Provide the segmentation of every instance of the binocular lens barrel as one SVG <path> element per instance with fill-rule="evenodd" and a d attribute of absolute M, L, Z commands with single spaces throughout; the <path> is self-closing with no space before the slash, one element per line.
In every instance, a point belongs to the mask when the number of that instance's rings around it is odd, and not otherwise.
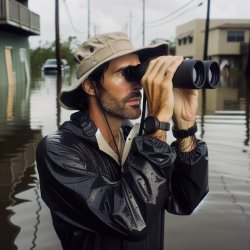
<path fill-rule="evenodd" d="M 213 61 L 204 61 L 204 63 L 205 69 L 207 73 L 206 74 L 206 79 L 205 83 L 204 88 L 211 89 L 212 89 L 216 88 L 219 82 L 220 76 L 220 69 L 219 64 Z"/>
<path fill-rule="evenodd" d="M 204 86 L 205 82 L 205 68 L 202 62 L 198 60 L 184 60 L 179 66 L 176 71 L 173 77 L 173 87 L 177 88 L 198 89 L 202 88 Z"/>
<path fill-rule="evenodd" d="M 184 60 L 179 66 L 176 71 L 173 77 L 173 87 L 177 88 L 196 89 L 205 88 L 212 89 L 217 87 L 219 82 L 220 76 L 220 69 L 218 63 L 214 61 L 189 60 Z M 124 75 L 128 81 L 135 81 L 140 82 L 149 64 L 149 60 L 135 66 L 130 66 L 124 69 Z"/>

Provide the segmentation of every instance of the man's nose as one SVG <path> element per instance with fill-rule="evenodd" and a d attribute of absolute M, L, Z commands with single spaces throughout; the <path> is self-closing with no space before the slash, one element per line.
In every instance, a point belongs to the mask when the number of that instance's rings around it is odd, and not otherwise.
<path fill-rule="evenodd" d="M 138 91 L 142 89 L 142 86 L 140 82 L 136 81 L 132 81 L 129 83 L 133 86 L 133 90 L 134 90 Z"/>

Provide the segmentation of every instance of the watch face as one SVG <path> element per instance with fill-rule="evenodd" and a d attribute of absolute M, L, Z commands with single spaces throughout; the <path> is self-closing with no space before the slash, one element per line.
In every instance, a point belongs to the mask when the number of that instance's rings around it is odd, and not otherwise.
<path fill-rule="evenodd" d="M 154 117 L 152 116 L 147 117 L 144 121 L 144 128 L 145 132 L 150 133 L 154 133 L 159 128 L 158 124 L 158 120 Z"/>

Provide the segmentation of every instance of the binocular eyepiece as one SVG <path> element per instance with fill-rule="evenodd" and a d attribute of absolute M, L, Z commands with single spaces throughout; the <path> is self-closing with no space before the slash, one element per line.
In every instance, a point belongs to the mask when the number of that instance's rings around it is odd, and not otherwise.
<path fill-rule="evenodd" d="M 178 88 L 195 89 L 199 89 L 203 88 L 212 89 L 217 88 L 219 82 L 220 76 L 220 68 L 217 62 L 208 60 L 205 61 L 188 59 L 190 60 L 185 60 L 180 64 L 175 73 L 173 77 L 173 87 Z M 124 73 L 125 77 L 128 81 L 135 81 L 140 82 L 148 66 L 150 60 L 148 60 L 135 66 L 130 66 L 124 69 Z"/>

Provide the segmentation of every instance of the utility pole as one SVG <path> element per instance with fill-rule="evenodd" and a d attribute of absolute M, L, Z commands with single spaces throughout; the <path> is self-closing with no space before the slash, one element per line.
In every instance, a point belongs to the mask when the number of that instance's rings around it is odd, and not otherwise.
<path fill-rule="evenodd" d="M 55 23 L 56 39 L 56 43 L 55 41 L 56 49 L 56 53 L 57 67 L 57 71 L 58 75 L 61 75 L 61 60 L 60 43 L 60 37 L 59 20 L 59 0 L 55 0 Z"/>
<path fill-rule="evenodd" d="M 132 10 L 130 10 L 129 21 L 129 35 L 131 41 L 132 39 Z"/>
<path fill-rule="evenodd" d="M 144 47 L 145 43 L 145 0 L 143 0 L 143 22 L 142 27 L 143 25 L 142 30 L 142 44 Z"/>
<path fill-rule="evenodd" d="M 207 14 L 205 26 L 205 32 L 204 43 L 203 60 L 207 60 L 208 58 L 208 54 L 207 56 L 208 51 L 208 47 L 209 31 L 210 12 L 210 0 L 207 0 Z M 201 125 L 202 129 L 201 134 L 201 138 L 203 138 L 205 132 L 204 127 L 204 118 L 206 111 L 206 89 L 202 88 L 202 114 Z"/>
<path fill-rule="evenodd" d="M 88 39 L 90 36 L 90 22 L 91 24 L 90 15 L 90 0 L 88 0 Z"/>
<path fill-rule="evenodd" d="M 97 26 L 98 25 L 94 24 L 94 35 L 96 35 L 97 31 Z"/>
<path fill-rule="evenodd" d="M 205 28 L 205 32 L 204 45 L 204 49 L 203 60 L 207 60 L 208 47 L 209 31 L 210 14 L 210 0 L 207 0 L 207 14 Z"/>

